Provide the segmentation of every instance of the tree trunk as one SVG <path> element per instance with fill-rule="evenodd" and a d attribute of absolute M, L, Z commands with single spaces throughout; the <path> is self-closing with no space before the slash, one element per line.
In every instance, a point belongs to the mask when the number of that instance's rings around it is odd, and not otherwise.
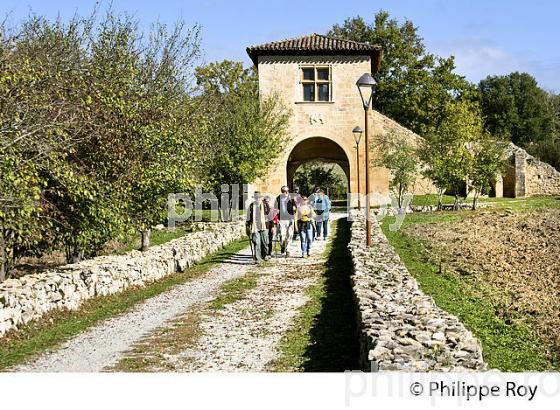
<path fill-rule="evenodd" d="M 6 255 L 5 244 L 3 234 L 0 233 L 0 282 L 2 282 L 6 279 L 7 273 L 7 264 Z"/>
<path fill-rule="evenodd" d="M 78 263 L 84 260 L 84 254 L 83 250 L 80 250 L 79 247 L 72 245 L 67 245 L 66 255 L 66 259 L 67 263 L 71 264 Z"/>
<path fill-rule="evenodd" d="M 437 210 L 440 211 L 443 209 L 443 196 L 444 192 L 445 191 L 441 190 L 439 191 L 438 192 L 438 199 Z"/>
<path fill-rule="evenodd" d="M 150 245 L 151 229 L 147 228 L 147 229 L 141 231 L 141 246 L 140 250 L 143 251 L 147 251 Z"/>
<path fill-rule="evenodd" d="M 456 193 L 453 207 L 454 212 L 455 211 L 459 210 L 459 195 L 457 194 Z"/>
<path fill-rule="evenodd" d="M 476 210 L 478 198 L 480 194 L 480 191 L 475 189 L 475 193 L 473 199 L 473 201 L 472 210 Z"/>

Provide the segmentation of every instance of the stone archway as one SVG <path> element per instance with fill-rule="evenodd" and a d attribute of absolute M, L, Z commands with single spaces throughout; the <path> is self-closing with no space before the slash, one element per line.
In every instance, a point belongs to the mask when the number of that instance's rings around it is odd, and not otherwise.
<path fill-rule="evenodd" d="M 347 182 L 347 187 L 350 188 L 350 163 L 347 155 L 341 146 L 331 139 L 323 137 L 311 137 L 301 141 L 294 146 L 288 157 L 286 164 L 286 168 L 287 182 L 291 189 L 293 188 L 293 179 L 296 171 L 300 165 L 310 161 L 319 161 L 338 164 L 345 173 Z"/>

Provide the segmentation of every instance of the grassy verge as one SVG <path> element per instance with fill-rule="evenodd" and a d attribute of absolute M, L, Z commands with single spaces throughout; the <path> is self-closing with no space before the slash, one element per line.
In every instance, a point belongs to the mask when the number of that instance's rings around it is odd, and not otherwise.
<path fill-rule="evenodd" d="M 443 212 L 430 214 L 415 214 L 407 216 L 400 231 L 392 232 L 388 228 L 390 220 L 382 222 L 382 228 L 391 244 L 395 247 L 404 263 L 417 280 L 425 293 L 433 297 L 438 306 L 455 315 L 481 340 L 485 359 L 491 368 L 496 368 L 505 371 L 515 371 L 544 370 L 552 368 L 554 364 L 548 359 L 537 336 L 525 323 L 507 323 L 497 315 L 495 307 L 486 300 L 478 296 L 474 290 L 471 278 L 448 272 L 439 272 L 439 267 L 432 263 L 421 241 L 406 235 L 403 230 L 408 224 L 421 223 L 448 222 L 462 218 L 458 213 Z M 525 205 L 516 208 L 522 210 L 532 206 L 541 206 L 554 199 L 538 200 L 528 200 Z"/>
<path fill-rule="evenodd" d="M 357 340 L 357 331 L 354 305 L 350 280 L 351 271 L 350 256 L 347 248 L 350 232 L 350 223 L 345 219 L 340 219 L 335 222 L 332 234 L 333 238 L 325 251 L 326 260 L 325 269 L 318 284 L 310 287 L 307 291 L 310 301 L 302 307 L 292 326 L 280 343 L 281 356 L 269 365 L 273 371 L 309 371 L 313 372 L 326 371 L 336 372 L 358 368 L 359 346 Z"/>
<path fill-rule="evenodd" d="M 85 301 L 78 311 L 54 311 L 16 331 L 10 332 L 0 340 L 0 370 L 13 366 L 56 346 L 91 326 L 111 317 L 125 312 L 137 304 L 143 301 L 162 293 L 176 285 L 184 283 L 206 272 L 213 266 L 248 246 L 247 240 L 240 240 L 232 243 L 223 249 L 207 257 L 191 268 L 184 271 L 162 279 L 142 288 L 130 288 L 119 294 L 96 298 Z"/>
<path fill-rule="evenodd" d="M 236 301 L 244 298 L 247 292 L 257 286 L 258 275 L 250 271 L 246 276 L 229 281 L 220 289 L 220 293 L 218 295 L 210 304 L 210 308 L 216 311 L 222 309 L 223 307 Z"/>
<path fill-rule="evenodd" d="M 535 196 L 537 197 L 523 198 L 502 198 L 484 197 L 479 199 L 479 203 L 487 203 L 491 209 L 493 208 L 516 211 L 522 211 L 545 207 L 550 208 L 560 208 L 560 198 L 552 196 Z M 429 194 L 427 195 L 415 195 L 412 201 L 413 205 L 422 206 L 432 205 L 433 206 L 437 205 L 437 195 Z M 454 203 L 454 196 L 444 195 L 442 200 L 444 205 L 450 205 Z M 468 198 L 463 203 L 472 204 L 472 198 Z M 483 210 L 487 210 L 489 208 L 480 208 Z"/>

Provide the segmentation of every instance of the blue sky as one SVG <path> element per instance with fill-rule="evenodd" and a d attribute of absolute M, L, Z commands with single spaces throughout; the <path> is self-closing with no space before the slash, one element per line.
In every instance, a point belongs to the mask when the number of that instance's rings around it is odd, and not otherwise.
<path fill-rule="evenodd" d="M 249 45 L 316 32 L 324 33 L 335 23 L 343 22 L 345 18 L 360 15 L 371 21 L 378 10 L 384 9 L 397 19 L 409 18 L 418 26 L 429 50 L 442 56 L 455 55 L 457 71 L 472 81 L 477 81 L 489 74 L 504 74 L 514 71 L 526 71 L 535 76 L 542 87 L 560 93 L 560 25 L 557 20 L 560 15 L 560 0 L 534 0 L 530 2 L 517 0 L 359 0 L 288 1 L 252 0 L 247 1 L 221 0 L 113 0 L 113 9 L 133 13 L 146 28 L 154 20 L 171 23 L 181 17 L 189 23 L 199 23 L 202 27 L 204 61 L 208 62 L 228 58 L 250 62 L 244 50 Z M 41 15 L 69 17 L 75 13 L 87 14 L 96 2 L 89 0 L 0 0 L 1 14 L 11 13 L 8 22 L 17 23 L 31 11 Z"/>

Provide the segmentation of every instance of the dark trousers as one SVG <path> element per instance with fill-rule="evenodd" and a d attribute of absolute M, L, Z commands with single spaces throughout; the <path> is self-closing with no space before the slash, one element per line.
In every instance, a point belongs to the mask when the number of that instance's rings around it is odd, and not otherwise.
<path fill-rule="evenodd" d="M 267 256 L 268 248 L 268 229 L 263 231 L 259 231 L 253 234 L 251 239 L 253 243 L 254 252 L 254 256 L 257 261 L 262 261 Z"/>
<path fill-rule="evenodd" d="M 324 219 L 326 220 L 317 221 L 316 224 L 316 237 L 320 237 L 322 232 L 323 232 L 323 237 L 326 238 L 328 234 L 328 219 Z"/>
<path fill-rule="evenodd" d="M 267 229 L 268 235 L 268 242 L 267 251 L 267 255 L 270 256 L 272 255 L 273 241 L 274 233 L 272 228 L 268 228 L 270 229 Z"/>

